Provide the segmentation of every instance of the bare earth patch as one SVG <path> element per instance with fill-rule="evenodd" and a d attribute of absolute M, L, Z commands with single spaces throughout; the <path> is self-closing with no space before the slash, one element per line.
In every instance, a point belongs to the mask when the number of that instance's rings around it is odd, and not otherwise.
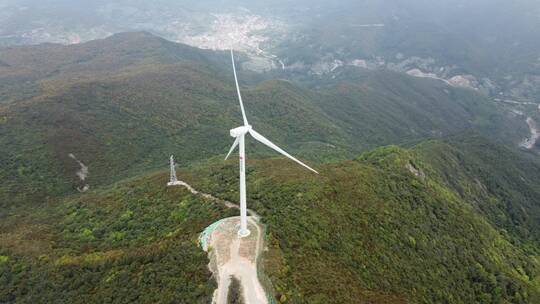
<path fill-rule="evenodd" d="M 215 275 L 218 285 L 213 297 L 212 304 L 227 304 L 227 298 L 232 275 L 240 281 L 244 299 L 246 304 L 268 304 L 267 296 L 259 280 L 257 269 L 257 265 L 258 259 L 263 249 L 264 239 L 263 229 L 259 221 L 259 216 L 253 211 L 248 209 L 248 228 L 251 232 L 250 236 L 243 238 L 239 238 L 238 233 L 240 221 L 240 217 L 234 217 L 223 219 L 214 223 L 208 227 L 202 232 L 199 240 L 204 250 L 209 253 L 210 262 L 209 267 L 211 271 Z M 209 194 L 200 192 L 185 182 L 179 180 L 176 185 L 185 187 L 192 193 L 196 195 L 201 195 L 206 198 L 222 204 L 229 208 L 238 208 L 238 206 L 232 202 L 221 200 Z"/>
<path fill-rule="evenodd" d="M 249 237 L 239 238 L 237 234 L 240 217 L 235 217 L 221 220 L 208 237 L 205 250 L 209 251 L 210 259 L 210 269 L 216 276 L 218 287 L 214 294 L 213 303 L 220 304 L 226 304 L 230 281 L 231 276 L 237 277 L 241 284 L 244 298 L 246 303 L 253 304 L 263 304 L 268 303 L 264 289 L 259 281 L 257 273 L 257 260 L 261 250 L 262 242 L 262 230 L 255 218 L 252 216 L 248 218 L 248 228 L 252 232 Z"/>
<path fill-rule="evenodd" d="M 528 117 L 526 121 L 529 127 L 531 134 L 530 138 L 525 139 L 521 144 L 521 148 L 522 147 L 526 149 L 533 149 L 540 138 L 540 131 L 537 126 L 536 122 L 530 117 Z"/>
<path fill-rule="evenodd" d="M 86 192 L 90 187 L 89 185 L 85 183 L 85 181 L 89 173 L 88 167 L 83 163 L 79 160 L 78 160 L 74 154 L 71 153 L 67 155 L 74 160 L 80 165 L 80 169 L 76 172 L 76 174 L 79 178 L 82 184 L 85 184 L 81 187 L 77 188 L 79 192 Z"/>

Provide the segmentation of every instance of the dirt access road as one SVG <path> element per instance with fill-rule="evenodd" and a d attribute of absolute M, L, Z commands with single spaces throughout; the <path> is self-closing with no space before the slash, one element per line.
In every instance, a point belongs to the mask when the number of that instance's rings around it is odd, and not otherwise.
<path fill-rule="evenodd" d="M 214 294 L 213 303 L 220 304 L 227 304 L 227 298 L 231 276 L 237 277 L 241 284 L 244 298 L 246 303 L 251 304 L 268 304 L 265 291 L 259 281 L 257 273 L 257 259 L 261 251 L 262 239 L 262 230 L 259 226 L 256 220 L 252 216 L 248 220 L 248 227 L 252 232 L 250 236 L 241 239 L 237 235 L 240 217 L 235 217 L 222 220 L 210 235 L 208 245 L 213 249 L 209 252 L 211 261 L 210 268 L 216 275 L 218 283 L 218 287 Z"/>
<path fill-rule="evenodd" d="M 239 227 L 240 217 L 234 217 L 223 219 L 207 227 L 201 235 L 200 240 L 201 245 L 206 252 L 208 252 L 210 260 L 209 268 L 214 273 L 219 287 L 214 291 L 212 304 L 227 304 L 227 299 L 231 276 L 236 277 L 240 282 L 242 289 L 245 303 L 250 304 L 267 304 L 268 302 L 266 293 L 259 280 L 257 269 L 257 263 L 264 246 L 264 239 L 263 228 L 259 222 L 259 217 L 255 212 L 248 210 L 250 215 L 248 218 L 248 228 L 251 232 L 250 236 L 243 238 L 239 238 L 237 234 Z M 186 187 L 192 193 L 196 195 L 201 195 L 206 198 L 222 204 L 229 208 L 239 208 L 236 204 L 218 199 L 209 194 L 199 192 L 185 182 L 179 181 L 177 185 Z"/>

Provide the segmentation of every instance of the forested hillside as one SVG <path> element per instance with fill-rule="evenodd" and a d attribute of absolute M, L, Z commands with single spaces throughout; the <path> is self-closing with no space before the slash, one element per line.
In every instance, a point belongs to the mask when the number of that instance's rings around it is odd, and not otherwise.
<path fill-rule="evenodd" d="M 47 198 L 74 192 L 76 188 L 97 187 L 165 165 L 169 154 L 175 154 L 180 165 L 223 155 L 231 142 L 227 132 L 241 121 L 226 53 L 205 51 L 170 42 L 146 33 L 125 33 L 106 39 L 73 46 L 45 45 L 0 49 L 0 61 L 5 63 L 0 69 L 0 92 L 0 144 L 4 149 L 0 156 L 0 205 L 5 206 L 23 203 L 40 204 Z M 381 145 L 416 142 L 428 138 L 438 138 L 473 128 L 488 136 L 514 144 L 522 140 L 527 131 L 524 122 L 473 91 L 453 88 L 434 81 L 418 79 L 391 72 L 368 72 L 321 85 L 314 91 L 284 80 L 269 80 L 243 88 L 250 122 L 259 130 L 290 151 L 315 162 L 322 162 L 351 158 L 362 151 Z M 81 168 L 81 162 L 88 173 L 82 178 L 76 174 Z"/>
<path fill-rule="evenodd" d="M 280 159 L 267 159 L 274 154 L 248 140 L 249 203 L 267 225 L 269 238 L 263 265 L 275 288 L 275 298 L 284 303 L 532 303 L 539 301 L 540 235 L 537 231 L 540 214 L 539 161 L 537 156 L 512 149 L 528 132 L 521 118 L 475 91 L 451 87 L 439 81 L 415 78 L 394 72 L 349 70 L 337 77 L 310 84 L 270 79 L 244 71 L 239 75 L 250 79 L 242 88 L 250 122 L 262 133 L 319 169 L 321 176 L 311 175 Z M 208 303 L 215 283 L 206 267 L 208 260 L 197 246 L 197 234 L 216 220 L 236 213 L 202 197 L 192 195 L 182 188 L 166 189 L 168 155 L 173 154 L 184 169 L 178 174 L 201 190 L 237 202 L 237 164 L 221 161 L 231 142 L 228 130 L 241 124 L 240 113 L 226 53 L 204 51 L 163 40 L 146 33 L 129 33 L 75 46 L 44 45 L 1 49 L 0 166 L 0 302 L 45 303 L 58 299 L 68 302 Z"/>
<path fill-rule="evenodd" d="M 25 206 L 2 211 L 0 218 L 0 303 L 183 303 L 187 304 L 210 303 L 215 284 L 207 267 L 208 261 L 206 255 L 198 246 L 197 240 L 200 232 L 214 221 L 236 213 L 202 197 L 192 195 L 184 188 L 169 188 L 165 187 L 167 175 L 153 173 L 129 180 L 83 195 L 76 195 L 41 206 Z"/>
<path fill-rule="evenodd" d="M 252 160 L 248 176 L 249 201 L 268 225 L 270 246 L 265 265 L 277 291 L 277 298 L 287 303 L 535 303 L 540 300 L 538 252 L 540 245 L 536 237 L 536 219 L 540 214 L 535 203 L 540 201 L 540 188 L 537 183 L 539 161 L 503 148 L 478 136 L 470 135 L 446 140 L 429 141 L 408 149 L 392 146 L 380 148 L 363 154 L 355 160 L 326 165 L 319 168 L 322 176 L 314 176 L 290 166 L 283 160 Z M 237 180 L 234 163 L 212 165 L 184 174 L 185 178 L 197 186 L 232 200 L 236 199 Z"/>
<path fill-rule="evenodd" d="M 536 183 L 539 163 L 536 159 L 498 146 L 480 136 L 467 134 L 444 140 L 427 141 L 408 149 L 390 145 L 367 152 L 352 160 L 317 166 L 320 176 L 299 170 L 282 159 L 252 160 L 248 162 L 249 206 L 258 212 L 267 226 L 269 250 L 264 255 L 264 271 L 270 276 L 276 292 L 275 297 L 283 303 L 534 303 L 540 299 L 537 223 L 540 190 Z M 208 303 L 214 283 L 206 267 L 207 261 L 196 242 L 198 233 L 215 220 L 237 214 L 182 188 L 166 188 L 167 171 L 145 175 L 37 207 L 20 206 L 2 214 L 0 246 L 0 302 L 46 303 L 53 299 L 76 303 L 112 301 L 119 303 L 155 303 L 157 299 L 166 303 Z M 238 201 L 236 163 L 216 161 L 180 170 L 179 176 L 199 189 L 233 201 Z"/>

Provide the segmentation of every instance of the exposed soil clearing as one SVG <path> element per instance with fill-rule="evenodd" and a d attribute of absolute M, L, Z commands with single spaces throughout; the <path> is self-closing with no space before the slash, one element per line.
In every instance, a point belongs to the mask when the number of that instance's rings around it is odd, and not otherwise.
<path fill-rule="evenodd" d="M 531 137 L 524 140 L 521 146 L 527 149 L 531 149 L 534 148 L 537 142 L 540 137 L 540 131 L 537 126 L 536 122 L 530 117 L 528 117 L 526 121 L 530 129 L 531 135 Z"/>
<path fill-rule="evenodd" d="M 249 304 L 268 304 L 265 291 L 259 281 L 257 273 L 257 260 L 261 250 L 262 230 L 253 217 L 248 217 L 248 228 L 253 232 L 250 236 L 243 238 L 238 238 L 239 217 L 233 217 L 221 221 L 209 236 L 206 250 L 209 251 L 211 261 L 210 268 L 216 276 L 218 287 L 214 294 L 213 303 L 220 304 L 227 304 L 227 299 L 231 276 L 236 277 L 241 282 L 245 302 Z"/>
<path fill-rule="evenodd" d="M 82 187 L 77 187 L 78 191 L 82 192 L 86 192 L 90 187 L 89 185 L 85 183 L 85 181 L 89 173 L 88 167 L 83 163 L 79 160 L 78 160 L 74 154 L 71 153 L 67 155 L 74 160 L 79 164 L 80 168 L 76 173 L 80 180 L 83 185 Z"/>
<path fill-rule="evenodd" d="M 209 194 L 203 193 L 200 192 L 196 190 L 190 185 L 185 182 L 179 180 L 175 182 L 175 185 L 182 186 L 186 187 L 191 193 L 196 195 L 200 195 L 207 199 L 215 201 L 225 205 L 226 207 L 230 208 L 234 208 L 238 209 L 240 207 L 239 206 L 231 202 L 219 199 Z M 248 210 L 251 216 L 256 214 L 252 211 Z"/>
<path fill-rule="evenodd" d="M 528 150 L 532 150 L 540 139 L 540 129 L 537 123 L 533 118 L 529 116 L 523 111 L 519 109 L 512 108 L 510 111 L 512 113 L 519 116 L 526 117 L 525 123 L 526 122 L 529 128 L 530 132 L 530 137 L 524 139 L 519 145 L 520 147 Z M 495 101 L 518 106 L 529 106 L 534 105 L 540 112 L 540 103 L 536 102 L 528 102 L 518 101 L 506 99 L 494 98 Z"/>
<path fill-rule="evenodd" d="M 263 244 L 264 240 L 263 229 L 259 221 L 259 216 L 251 210 L 248 210 L 248 228 L 252 233 L 247 237 L 243 238 L 239 238 L 237 233 L 239 228 L 240 217 L 234 217 L 223 219 L 207 227 L 200 237 L 200 243 L 203 248 L 209 255 L 210 261 L 209 268 L 215 276 L 218 284 L 213 296 L 212 304 L 227 304 L 227 299 L 231 276 L 235 277 L 239 280 L 242 287 L 245 303 L 250 304 L 264 304 L 268 303 L 267 296 L 259 280 L 257 269 L 257 263 L 260 255 L 263 249 Z M 236 204 L 219 199 L 209 194 L 199 192 L 188 184 L 182 181 L 178 181 L 177 185 L 186 187 L 191 193 L 199 195 L 222 204 L 229 208 L 239 208 Z"/>

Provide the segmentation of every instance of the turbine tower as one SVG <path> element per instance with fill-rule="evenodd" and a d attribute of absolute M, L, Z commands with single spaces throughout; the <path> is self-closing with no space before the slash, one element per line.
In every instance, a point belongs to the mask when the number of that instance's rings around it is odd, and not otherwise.
<path fill-rule="evenodd" d="M 173 155 L 171 155 L 170 158 L 170 182 L 166 185 L 170 186 L 179 185 L 176 174 L 175 164 Z"/>
<path fill-rule="evenodd" d="M 236 87 L 243 119 L 244 125 L 234 129 L 230 130 L 230 134 L 235 140 L 230 150 L 225 159 L 226 161 L 237 146 L 239 146 L 240 192 L 240 210 L 241 216 L 240 225 L 240 229 L 238 233 L 239 237 L 245 237 L 249 236 L 250 232 L 247 228 L 247 214 L 246 191 L 246 185 L 245 164 L 246 160 L 245 153 L 245 135 L 249 134 L 258 141 L 271 148 L 313 172 L 317 174 L 319 173 L 286 152 L 257 132 L 249 124 L 245 113 L 236 70 L 233 50 L 231 48 L 231 57 Z"/>

